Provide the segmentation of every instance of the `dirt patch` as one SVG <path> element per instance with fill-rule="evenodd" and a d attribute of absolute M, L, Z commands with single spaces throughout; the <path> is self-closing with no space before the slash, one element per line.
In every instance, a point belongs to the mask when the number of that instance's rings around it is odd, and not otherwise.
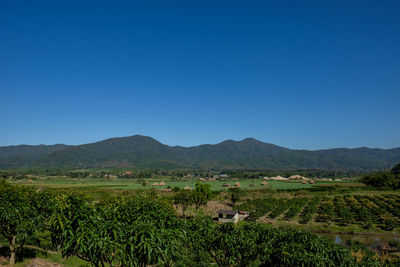
<path fill-rule="evenodd" d="M 27 267 L 62 267 L 62 265 L 46 261 L 46 260 L 38 258 L 34 258 L 36 259 L 32 259 L 28 264 Z"/>
<path fill-rule="evenodd" d="M 260 217 L 257 221 L 257 223 L 261 223 L 274 224 L 276 221 L 273 219 L 271 219 L 265 216 Z"/>

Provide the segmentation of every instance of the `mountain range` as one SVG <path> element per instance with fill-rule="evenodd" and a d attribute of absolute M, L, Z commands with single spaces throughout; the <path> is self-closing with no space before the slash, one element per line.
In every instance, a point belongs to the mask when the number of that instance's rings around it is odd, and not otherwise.
<path fill-rule="evenodd" d="M 248 138 L 240 141 L 229 140 L 213 145 L 208 144 L 190 147 L 172 146 L 165 145 L 150 137 L 137 135 L 128 137 L 112 138 L 94 143 L 79 145 L 43 145 L 33 146 L 25 145 L 0 147 L 0 169 L 37 168 L 127 168 L 150 169 L 195 169 L 210 170 L 245 169 L 271 170 L 314 169 L 345 171 L 370 171 L 388 169 L 400 162 L 400 148 L 386 149 L 358 148 L 350 149 L 344 148 L 320 150 L 294 150 Z"/>

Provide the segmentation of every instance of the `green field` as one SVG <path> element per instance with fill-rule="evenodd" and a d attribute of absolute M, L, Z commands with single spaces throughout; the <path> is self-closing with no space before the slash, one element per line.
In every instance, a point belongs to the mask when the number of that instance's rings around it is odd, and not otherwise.
<path fill-rule="evenodd" d="M 83 187 L 123 189 L 138 189 L 151 188 L 162 189 L 178 187 L 182 189 L 187 186 L 194 188 L 196 183 L 200 181 L 193 179 L 184 181 L 165 179 L 144 179 L 139 181 L 136 179 L 118 179 L 111 181 L 96 179 L 78 179 L 64 178 L 40 178 L 32 180 L 28 180 L 28 179 L 17 182 L 26 185 L 40 186 L 52 188 L 68 188 Z M 263 179 L 242 179 L 240 180 L 210 181 L 202 182 L 205 183 L 210 184 L 212 191 L 226 190 L 227 188 L 222 185 L 226 183 L 232 186 L 237 182 L 239 182 L 242 189 L 259 189 L 263 188 L 276 189 L 299 189 L 310 188 L 314 186 L 328 185 L 334 182 L 318 182 L 314 185 L 310 184 L 302 184 L 301 181 L 268 181 L 268 185 L 262 185 Z M 151 186 L 155 182 L 160 182 L 162 181 L 167 184 L 163 186 Z M 143 181 L 149 181 L 148 185 L 144 188 Z"/>

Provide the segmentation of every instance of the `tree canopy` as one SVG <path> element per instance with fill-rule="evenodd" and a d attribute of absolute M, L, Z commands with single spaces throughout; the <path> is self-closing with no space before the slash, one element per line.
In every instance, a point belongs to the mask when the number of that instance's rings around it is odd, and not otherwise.
<path fill-rule="evenodd" d="M 381 188 L 400 189 L 400 164 L 398 164 L 389 171 L 385 171 L 377 172 L 366 175 L 365 174 L 361 180 L 361 181 L 366 184 L 374 187 Z"/>
<path fill-rule="evenodd" d="M 46 221 L 47 215 L 51 212 L 49 208 L 51 202 L 48 201 L 49 196 L 45 196 L 45 193 L 35 191 L 29 188 L 23 187 L 12 186 L 8 184 L 4 181 L 0 181 L 0 233 L 8 242 L 11 255 L 10 256 L 10 263 L 12 266 L 15 262 L 15 258 L 16 252 L 24 246 L 26 240 L 42 227 Z"/>

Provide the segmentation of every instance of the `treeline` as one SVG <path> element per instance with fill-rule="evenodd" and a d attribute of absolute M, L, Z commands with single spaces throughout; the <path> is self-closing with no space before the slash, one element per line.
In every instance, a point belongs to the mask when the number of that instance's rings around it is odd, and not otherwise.
<path fill-rule="evenodd" d="M 7 178 L 11 177 L 15 179 L 23 179 L 32 176 L 63 176 L 73 178 L 103 178 L 112 177 L 135 178 L 140 179 L 142 178 L 167 177 L 178 180 L 187 178 L 200 177 L 207 178 L 205 177 L 223 176 L 220 178 L 230 178 L 251 179 L 263 177 L 267 176 L 270 177 L 279 175 L 287 177 L 297 174 L 307 177 L 313 178 L 318 177 L 341 178 L 348 177 L 356 177 L 361 175 L 363 173 L 353 172 L 348 172 L 321 170 L 293 170 L 289 171 L 269 170 L 224 170 L 220 171 L 186 170 L 140 170 L 134 169 L 130 170 L 126 169 L 83 169 L 79 170 L 67 169 L 27 169 L 25 170 L 0 170 L 0 178 Z"/>
<path fill-rule="evenodd" d="M 397 164 L 396 166 L 389 171 L 385 171 L 377 172 L 366 175 L 362 177 L 361 181 L 366 184 L 373 187 L 383 189 L 400 189 L 400 164 Z"/>
<path fill-rule="evenodd" d="M 271 227 L 264 225 L 248 222 L 238 225 L 230 224 L 217 224 L 207 217 L 184 219 L 178 217 L 171 205 L 161 199 L 142 195 L 134 197 L 121 197 L 95 202 L 80 198 L 75 195 L 54 194 L 22 187 L 16 187 L 3 182 L 0 185 L 0 233 L 9 243 L 11 264 L 15 259 L 15 254 L 26 244 L 31 244 L 49 249 L 57 250 L 65 257 L 76 256 L 95 266 L 104 266 L 108 264 L 115 266 L 207 266 L 215 264 L 219 266 L 379 266 L 383 264 L 370 252 L 366 252 L 356 258 L 349 249 L 335 244 L 331 241 L 306 232 Z"/>

